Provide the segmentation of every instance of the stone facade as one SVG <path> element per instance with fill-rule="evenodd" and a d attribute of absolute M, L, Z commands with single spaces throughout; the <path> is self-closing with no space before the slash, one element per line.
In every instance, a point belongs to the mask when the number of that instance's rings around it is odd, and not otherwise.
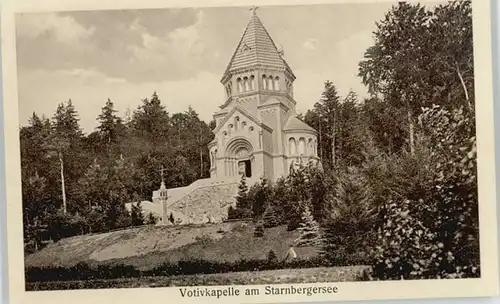
<path fill-rule="evenodd" d="M 290 168 L 295 162 L 317 162 L 317 131 L 297 118 L 296 103 L 293 97 L 293 85 L 296 78 L 284 57 L 283 51 L 278 49 L 254 10 L 251 18 L 222 77 L 221 81 L 227 98 L 213 116 L 217 125 L 214 131 L 215 138 L 208 146 L 211 161 L 210 178 L 199 180 L 187 187 L 168 189 L 168 200 L 164 199 L 165 190 L 161 189 L 153 193 L 153 204 L 163 204 L 161 220 L 167 224 L 170 213 L 178 215 L 179 221 L 186 223 L 194 223 L 223 220 L 228 206 L 232 204 L 241 175 L 245 175 L 251 183 L 263 178 L 273 181 L 288 174 Z"/>
<path fill-rule="evenodd" d="M 248 177 L 264 177 L 272 181 L 287 174 L 291 163 L 300 161 L 309 162 L 318 160 L 316 151 L 317 141 L 316 131 L 296 117 L 296 102 L 293 97 L 293 84 L 296 78 L 283 56 L 283 52 L 278 50 L 257 15 L 253 14 L 249 23 L 223 76 L 221 81 L 226 93 L 226 101 L 213 116 L 216 122 L 215 139 L 209 145 L 211 160 L 211 178 L 228 178 L 244 174 Z"/>

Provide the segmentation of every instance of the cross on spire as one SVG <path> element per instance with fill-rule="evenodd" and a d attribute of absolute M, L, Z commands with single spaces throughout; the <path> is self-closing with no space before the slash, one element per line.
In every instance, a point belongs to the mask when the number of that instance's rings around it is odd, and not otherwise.
<path fill-rule="evenodd" d="M 257 6 L 252 6 L 254 7 L 250 8 L 250 10 L 252 13 L 252 15 L 256 15 L 256 12 L 259 7 Z"/>
<path fill-rule="evenodd" d="M 161 176 L 161 182 L 164 183 L 164 173 L 166 170 L 163 165 L 162 165 L 160 169 L 159 169 Z"/>

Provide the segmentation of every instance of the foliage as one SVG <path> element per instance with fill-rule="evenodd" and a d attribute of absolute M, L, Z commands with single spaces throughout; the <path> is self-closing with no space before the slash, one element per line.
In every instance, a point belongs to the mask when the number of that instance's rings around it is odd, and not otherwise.
<path fill-rule="evenodd" d="M 362 279 L 362 273 L 365 267 L 359 266 L 355 267 L 331 268 L 318 268 L 317 260 L 296 260 L 287 264 L 275 263 L 269 263 L 267 259 L 256 259 L 254 260 L 239 260 L 227 263 L 220 263 L 203 260 L 180 261 L 172 264 L 168 263 L 151 270 L 141 270 L 125 265 L 105 265 L 92 266 L 82 263 L 69 268 L 29 268 L 26 272 L 27 289 L 32 290 L 78 289 L 85 288 L 112 288 L 121 287 L 127 283 L 138 283 L 143 286 L 140 278 L 147 278 L 148 284 L 153 280 L 159 284 L 168 284 L 160 286 L 226 285 L 237 282 L 244 284 L 257 284 L 267 282 L 277 281 L 283 272 L 282 267 L 287 267 L 286 272 L 293 274 L 290 282 L 302 283 L 307 281 L 318 282 L 318 274 L 328 275 L 322 279 L 329 282 L 344 279 L 355 281 Z M 239 272 L 237 278 L 229 272 Z"/>
<path fill-rule="evenodd" d="M 280 225 L 280 216 L 278 212 L 278 209 L 274 204 L 270 203 L 267 206 L 265 211 L 263 215 L 263 222 L 264 228 L 271 228 Z"/>
<path fill-rule="evenodd" d="M 472 26 L 471 1 L 452 1 L 445 5 L 441 5 L 432 10 L 427 10 L 423 5 L 401 2 L 387 13 L 384 19 L 377 23 L 377 28 L 374 34 L 375 44 L 366 51 L 365 58 L 359 65 L 359 75 L 374 97 L 383 97 L 384 104 L 399 113 L 399 117 L 407 117 L 405 134 L 411 137 L 405 144 L 411 144 L 415 119 L 420 113 L 421 107 L 437 104 L 447 107 L 454 107 L 458 104 L 472 106 L 473 79 Z M 385 121 L 392 128 L 401 123 L 398 119 Z M 393 138 L 391 142 L 398 142 L 398 138 Z M 399 136 L 400 132 L 393 134 Z"/>
<path fill-rule="evenodd" d="M 476 161 L 476 144 L 474 118 L 471 113 L 461 108 L 450 111 L 435 106 L 429 109 L 424 109 L 421 120 L 428 142 L 433 144 L 430 148 L 431 153 L 430 164 L 433 173 L 428 182 L 431 186 L 426 193 L 419 193 L 418 198 L 389 202 L 384 206 L 385 212 L 380 213 L 384 220 L 379 232 L 380 245 L 374 252 L 375 277 L 380 279 L 419 278 L 458 278 L 479 276 L 479 246 Z"/>
<path fill-rule="evenodd" d="M 263 178 L 259 183 L 254 185 L 249 189 L 248 194 L 248 199 L 250 200 L 252 208 L 252 213 L 251 214 L 254 219 L 261 219 L 264 212 L 268 203 L 270 192 L 271 191 L 267 179 Z"/>
<path fill-rule="evenodd" d="M 262 237 L 264 234 L 264 228 L 263 224 L 259 224 L 255 226 L 254 235 L 254 237 Z"/>
<path fill-rule="evenodd" d="M 214 138 L 207 124 L 200 120 L 196 112 L 192 108 L 185 112 L 169 115 L 156 92 L 150 99 L 145 98 L 138 108 L 123 119 L 118 115 L 113 102 L 109 99 L 105 102 L 97 119 L 97 130 L 85 135 L 79 125 L 78 113 L 71 100 L 58 104 L 52 119 L 41 117 L 34 113 L 26 126 L 22 126 L 20 131 L 25 243 L 38 249 L 51 237 L 47 232 L 48 226 L 57 226 L 68 227 L 60 217 L 56 216 L 57 211 L 63 207 L 63 196 L 66 200 L 67 216 L 78 216 L 83 218 L 86 226 L 85 233 L 105 232 L 113 229 L 132 225 L 131 215 L 125 210 L 125 204 L 150 198 L 151 192 L 159 187 L 160 179 L 159 167 L 165 166 L 166 187 L 186 186 L 198 178 L 208 176 L 209 162 L 206 144 Z M 62 233 L 65 237 L 81 233 L 78 229 L 67 233 Z M 54 219 L 58 223 L 50 223 Z"/>
<path fill-rule="evenodd" d="M 356 257 L 356 262 L 362 261 L 366 264 L 369 249 L 373 243 L 373 230 L 375 223 L 374 201 L 370 193 L 371 188 L 365 176 L 361 174 L 361 170 L 354 168 L 350 168 L 346 171 L 340 172 L 336 180 L 334 193 L 331 204 L 332 210 L 330 217 L 324 225 L 322 240 L 321 256 L 330 263 L 334 265 L 353 262 L 353 257 Z"/>
<path fill-rule="evenodd" d="M 238 194 L 236 197 L 236 203 L 235 207 L 230 206 L 228 213 L 228 219 L 246 218 L 251 216 L 252 206 L 250 198 L 248 192 L 249 190 L 247 185 L 245 176 L 242 175 L 238 189 Z"/>
<path fill-rule="evenodd" d="M 274 250 L 271 249 L 268 253 L 267 258 L 267 260 L 268 264 L 273 265 L 277 264 L 278 262 L 278 258 Z"/>
<path fill-rule="evenodd" d="M 308 206 L 308 204 L 304 204 L 304 210 L 302 214 L 302 219 L 297 230 L 298 230 L 300 234 L 298 239 L 295 242 L 296 246 L 300 247 L 301 246 L 315 246 L 319 244 L 320 238 L 320 229 L 318 223 L 314 219 L 312 214 Z"/>
<path fill-rule="evenodd" d="M 140 202 L 135 203 L 137 204 L 132 204 L 131 214 L 132 224 L 133 226 L 137 226 L 144 225 L 144 221 L 145 222 L 143 213 L 142 208 Z"/>

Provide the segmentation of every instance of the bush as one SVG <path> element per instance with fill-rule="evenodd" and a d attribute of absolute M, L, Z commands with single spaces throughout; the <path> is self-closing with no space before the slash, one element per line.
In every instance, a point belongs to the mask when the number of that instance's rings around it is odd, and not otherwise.
<path fill-rule="evenodd" d="M 262 237 L 264 234 L 264 227 L 261 223 L 257 225 L 256 226 L 254 232 L 254 237 Z"/>
<path fill-rule="evenodd" d="M 267 261 L 269 265 L 274 265 L 278 263 L 278 258 L 274 250 L 270 250 L 268 253 L 267 257 Z"/>
<path fill-rule="evenodd" d="M 420 163 L 420 167 L 427 167 L 430 173 L 427 180 L 422 180 L 420 186 L 413 188 L 417 193 L 405 193 L 405 197 L 388 201 L 380 210 L 381 224 L 378 231 L 379 244 L 373 252 L 374 279 L 460 278 L 480 276 L 476 164 L 476 139 L 473 113 L 462 109 L 447 111 L 436 106 L 430 109 L 425 109 L 420 119 L 424 137 L 423 144 L 429 146 L 429 158 L 427 163 Z"/>
<path fill-rule="evenodd" d="M 305 206 L 302 215 L 302 220 L 297 229 L 300 233 L 299 237 L 295 242 L 297 246 L 315 246 L 319 244 L 320 238 L 320 229 L 318 223 L 314 219 L 312 214 L 308 206 L 304 203 Z"/>

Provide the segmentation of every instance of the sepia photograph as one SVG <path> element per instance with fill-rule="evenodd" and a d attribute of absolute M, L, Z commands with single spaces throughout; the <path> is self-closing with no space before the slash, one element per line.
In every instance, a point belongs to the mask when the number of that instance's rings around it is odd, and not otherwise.
<path fill-rule="evenodd" d="M 13 72 L 9 79 L 16 87 L 5 101 L 15 118 L 11 120 L 12 158 L 9 167 L 19 173 L 7 175 L 13 184 L 9 201 L 9 247 L 16 246 L 18 286 L 33 299 L 50 292 L 112 290 L 116 293 L 154 289 L 156 297 L 169 292 L 172 300 L 274 301 L 298 299 L 319 300 L 355 299 L 366 284 L 404 283 L 406 287 L 451 284 L 446 295 L 453 294 L 454 286 L 471 286 L 469 293 L 491 295 L 498 293 L 494 158 L 492 152 L 493 130 L 490 50 L 478 51 L 476 34 L 486 23 L 476 24 L 476 8 L 470 0 L 428 1 L 336 1 L 316 3 L 187 6 L 97 9 L 28 10 L 9 14 L 11 34 L 4 49 L 12 43 Z M 480 1 L 482 15 L 489 15 L 487 1 Z M 482 36 L 489 48 L 490 28 Z M 342 283 L 353 283 L 349 293 Z"/>

